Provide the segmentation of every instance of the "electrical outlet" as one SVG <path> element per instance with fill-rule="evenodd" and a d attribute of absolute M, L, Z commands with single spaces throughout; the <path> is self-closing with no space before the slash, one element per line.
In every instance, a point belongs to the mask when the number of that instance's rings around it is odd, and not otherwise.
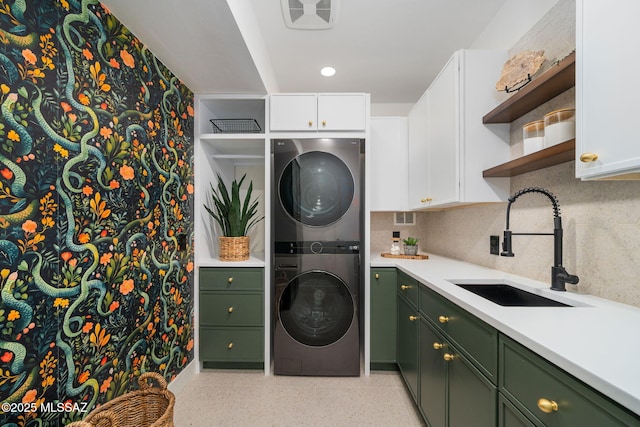
<path fill-rule="evenodd" d="M 490 238 L 490 254 L 497 255 L 499 255 L 499 251 L 500 241 L 499 236 L 491 235 Z"/>

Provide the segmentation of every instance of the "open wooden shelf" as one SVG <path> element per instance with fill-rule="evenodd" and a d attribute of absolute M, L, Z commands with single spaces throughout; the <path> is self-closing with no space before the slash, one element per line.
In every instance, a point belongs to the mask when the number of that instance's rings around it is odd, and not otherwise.
<path fill-rule="evenodd" d="M 541 105 L 563 92 L 575 86 L 575 52 L 573 52 L 566 57 L 551 68 L 533 80 L 508 99 L 499 105 L 483 117 L 483 124 L 498 123 L 509 123 Z"/>
<path fill-rule="evenodd" d="M 575 159 L 575 138 L 571 140 L 558 144 L 502 164 L 483 171 L 483 177 L 510 177 L 518 175 L 570 161 Z"/>

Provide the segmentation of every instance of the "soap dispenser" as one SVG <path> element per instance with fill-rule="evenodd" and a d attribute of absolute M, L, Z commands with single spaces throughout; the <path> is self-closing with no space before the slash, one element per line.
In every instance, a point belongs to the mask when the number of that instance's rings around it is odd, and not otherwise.
<path fill-rule="evenodd" d="M 399 231 L 396 231 L 392 232 L 392 242 L 390 252 L 391 255 L 400 255 L 401 253 L 400 237 L 400 233 Z"/>

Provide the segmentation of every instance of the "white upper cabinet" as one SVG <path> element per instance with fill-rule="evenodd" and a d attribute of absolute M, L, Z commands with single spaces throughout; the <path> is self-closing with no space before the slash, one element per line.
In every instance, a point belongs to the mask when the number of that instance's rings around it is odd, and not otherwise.
<path fill-rule="evenodd" d="M 576 6 L 577 14 L 576 79 L 576 177 L 584 179 L 594 179 L 614 177 L 618 179 L 640 179 L 640 133 L 638 129 L 638 101 L 640 97 L 640 86 L 636 83 L 640 61 L 636 55 L 638 50 L 640 5 L 639 0 L 612 0 L 607 2 L 588 0 L 578 0 Z"/>
<path fill-rule="evenodd" d="M 362 93 L 351 94 L 347 93 L 332 93 L 310 94 L 297 93 L 293 94 L 274 94 L 270 96 L 270 131 L 364 131 L 366 127 L 366 95 Z"/>
<path fill-rule="evenodd" d="M 453 55 L 409 115 L 409 209 L 437 208 L 453 206 L 460 204 L 505 201 L 509 195 L 509 178 L 483 178 L 483 170 L 510 159 L 509 124 L 482 124 L 483 115 L 499 104 L 504 96 L 496 91 L 495 86 L 507 57 L 507 51 L 481 50 L 460 50 Z"/>
<path fill-rule="evenodd" d="M 407 187 L 407 167 L 408 119 L 404 117 L 371 117 L 370 122 L 370 142 L 367 154 L 370 160 L 370 211 L 406 211 Z"/>

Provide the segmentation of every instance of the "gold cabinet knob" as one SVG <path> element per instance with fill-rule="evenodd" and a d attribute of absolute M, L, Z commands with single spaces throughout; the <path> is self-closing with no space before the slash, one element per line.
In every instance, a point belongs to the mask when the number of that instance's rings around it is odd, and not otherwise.
<path fill-rule="evenodd" d="M 308 121 L 308 126 L 311 127 L 313 126 L 313 121 L 311 120 Z"/>
<path fill-rule="evenodd" d="M 377 273 L 376 272 L 375 277 L 376 280 L 379 279 L 380 275 Z"/>
<path fill-rule="evenodd" d="M 425 203 L 430 202 L 433 200 L 431 197 L 429 197 L 421 199 L 421 203 Z"/>
<path fill-rule="evenodd" d="M 543 398 L 541 398 L 537 401 L 537 405 L 540 410 L 545 413 L 551 413 L 559 410 L 558 404 L 554 401 Z"/>
<path fill-rule="evenodd" d="M 413 322 L 414 321 L 418 320 L 419 318 L 420 317 L 411 315 L 410 317 L 409 315 L 409 320 Z"/>
<path fill-rule="evenodd" d="M 231 306 L 231 307 L 228 308 L 228 313 L 233 313 L 234 309 L 235 308 Z"/>
<path fill-rule="evenodd" d="M 322 126 L 325 127 L 327 122 L 325 121 L 327 120 L 323 120 L 322 122 Z"/>
<path fill-rule="evenodd" d="M 433 347 L 435 350 L 439 350 L 444 348 L 445 346 L 445 344 L 436 342 L 433 343 Z"/>
<path fill-rule="evenodd" d="M 232 349 L 233 347 L 233 342 L 230 342 L 227 347 L 228 349 Z"/>
<path fill-rule="evenodd" d="M 586 163 L 593 162 L 597 160 L 598 159 L 598 155 L 595 153 L 590 153 L 586 152 L 588 153 L 583 153 L 580 157 L 580 161 Z"/>
<path fill-rule="evenodd" d="M 232 283 L 234 279 L 232 278 L 234 277 L 229 277 L 228 279 L 228 283 Z"/>
<path fill-rule="evenodd" d="M 405 285 L 401 285 L 401 287 L 399 287 L 403 290 L 406 290 L 411 288 L 411 286 Z"/>
<path fill-rule="evenodd" d="M 439 316 L 438 319 L 439 322 L 442 323 L 447 323 L 449 321 L 449 317 L 445 316 Z"/>
<path fill-rule="evenodd" d="M 455 355 L 449 353 L 445 353 L 443 356 L 443 359 L 446 361 L 451 361 L 455 359 Z"/>

